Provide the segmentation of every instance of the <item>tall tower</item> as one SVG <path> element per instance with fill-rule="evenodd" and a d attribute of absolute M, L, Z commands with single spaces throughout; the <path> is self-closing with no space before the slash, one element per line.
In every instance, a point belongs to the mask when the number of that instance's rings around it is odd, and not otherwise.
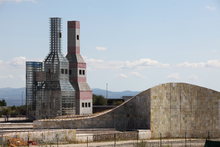
<path fill-rule="evenodd" d="M 92 92 L 88 84 L 87 85 L 86 74 L 86 64 L 80 54 L 80 22 L 78 21 L 68 21 L 67 28 L 68 26 L 68 49 L 67 56 L 66 56 L 69 62 L 69 75 L 70 81 L 72 85 L 76 91 L 76 114 L 81 114 L 79 115 L 86 114 L 91 114 L 92 112 Z"/>
<path fill-rule="evenodd" d="M 39 87 L 38 85 L 38 102 L 37 106 L 39 106 L 39 108 L 37 112 L 37 118 L 51 118 L 62 115 L 70 115 L 75 114 L 75 91 L 70 82 L 69 81 L 69 63 L 67 59 L 62 55 L 61 50 L 61 40 L 62 36 L 61 29 L 61 18 L 60 18 L 54 17 L 56 18 L 50 18 L 50 51 L 44 62 L 44 71 L 45 79 Z"/>
<path fill-rule="evenodd" d="M 36 79 L 37 78 L 36 73 L 42 71 L 43 63 L 41 62 L 31 61 L 27 61 L 26 64 L 26 103 L 27 117 L 30 119 L 34 119 L 35 114 L 36 116 L 37 102 L 36 95 L 37 91 L 37 87 L 38 83 Z"/>

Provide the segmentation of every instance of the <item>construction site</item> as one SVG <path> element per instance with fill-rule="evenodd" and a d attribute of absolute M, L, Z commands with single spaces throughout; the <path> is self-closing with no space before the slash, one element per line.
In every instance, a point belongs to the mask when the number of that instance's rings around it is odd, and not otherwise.
<path fill-rule="evenodd" d="M 61 116 L 51 119 L 44 119 L 36 120 L 32 123 L 14 124 L 2 124 L 2 143 L 19 142 L 29 143 L 34 145 L 75 146 L 101 146 L 105 147 L 116 146 L 126 146 L 130 147 L 141 146 L 153 146 L 157 147 L 166 146 L 191 146 L 200 147 L 204 146 L 205 142 L 209 144 L 219 144 L 219 113 L 219 103 L 220 93 L 206 88 L 184 83 L 166 83 L 146 90 L 137 95 L 113 109 L 99 113 L 84 115 Z M 14 131 L 12 129 L 14 125 Z"/>
<path fill-rule="evenodd" d="M 20 146 L 34 146 L 38 147 L 47 146 L 58 147 L 56 146 L 65 147 L 95 147 L 99 146 L 106 147 L 114 147 L 118 146 L 123 147 L 149 147 L 147 146 L 155 147 L 170 146 L 177 147 L 175 146 L 182 147 L 188 146 L 197 147 L 203 147 L 207 139 L 214 141 L 218 141 L 220 139 L 213 138 L 211 133 L 207 133 L 207 138 L 195 138 L 189 137 L 186 133 L 184 138 L 165 138 L 161 135 L 164 135 L 160 133 L 161 137 L 157 138 L 152 139 L 150 135 L 150 130 L 146 130 L 142 129 L 138 130 L 134 130 L 120 131 L 113 128 L 104 128 L 70 129 L 44 129 L 34 128 L 32 123 L 4 123 L 2 119 L 1 124 L 0 146 L 9 146 L 13 147 Z M 9 118 L 17 120 L 19 118 Z M 24 117 L 19 119 L 25 119 Z"/>
<path fill-rule="evenodd" d="M 67 46 L 67 54 L 65 57 L 61 51 L 62 26 L 61 18 L 55 17 L 50 19 L 50 48 L 49 53 L 43 62 L 31 61 L 26 61 L 26 96 L 27 118 L 33 122 L 25 122 L 26 118 L 21 118 L 19 122 L 5 123 L 2 119 L 1 124 L 1 146 L 58 146 L 93 147 L 97 146 L 108 147 L 124 146 L 125 147 L 139 147 L 150 146 L 154 147 L 171 146 L 185 146 L 200 147 L 208 144 L 215 145 L 219 144 L 220 132 L 220 92 L 203 87 L 185 83 L 168 83 L 155 86 L 142 92 L 112 109 L 97 113 L 92 112 L 93 103 L 92 102 L 92 92 L 87 82 L 86 75 L 87 75 L 85 62 L 80 54 L 80 21 L 68 21 L 67 24 Z"/>

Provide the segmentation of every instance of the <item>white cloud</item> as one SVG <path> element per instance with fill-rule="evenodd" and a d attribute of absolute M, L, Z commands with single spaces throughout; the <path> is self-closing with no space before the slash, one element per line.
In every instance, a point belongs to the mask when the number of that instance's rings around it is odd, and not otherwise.
<path fill-rule="evenodd" d="M 199 77 L 196 75 L 190 75 L 188 78 L 189 81 L 198 81 Z"/>
<path fill-rule="evenodd" d="M 158 62 L 157 60 L 153 60 L 148 58 L 143 58 L 133 61 L 125 61 L 123 67 L 126 68 L 140 68 L 155 67 L 168 67 L 169 65 L 170 64 L 166 64 Z"/>
<path fill-rule="evenodd" d="M 143 79 L 145 77 L 143 75 L 138 72 L 131 72 L 130 74 L 139 78 Z"/>
<path fill-rule="evenodd" d="M 18 3 L 25 2 L 29 2 L 36 3 L 36 0 L 0 0 L 0 5 L 2 3 L 11 2 Z"/>
<path fill-rule="evenodd" d="M 118 68 L 114 65 L 112 64 L 114 63 L 108 62 L 107 62 L 101 59 L 89 58 L 85 57 L 85 59 L 84 57 L 85 61 L 88 65 L 89 69 L 115 69 Z"/>
<path fill-rule="evenodd" d="M 97 45 L 96 50 L 102 51 L 106 51 L 108 49 L 105 47 L 98 46 Z"/>
<path fill-rule="evenodd" d="M 189 62 L 187 61 L 182 63 L 176 64 L 172 64 L 162 63 L 156 60 L 151 59 L 147 58 L 142 58 L 137 60 L 129 61 L 106 61 L 102 59 L 89 58 L 85 58 L 85 60 L 88 64 L 91 69 L 131 69 L 137 69 L 142 70 L 148 68 L 166 68 L 171 67 L 190 68 L 220 68 L 220 60 L 214 60 L 214 59 L 206 61 L 207 62 Z"/>
<path fill-rule="evenodd" d="M 166 77 L 169 79 L 176 80 L 180 80 L 181 79 L 179 73 L 174 73 L 170 74 Z"/>
<path fill-rule="evenodd" d="M 85 62 L 94 63 L 103 63 L 105 61 L 101 59 L 89 58 L 85 57 L 83 58 L 87 61 Z"/>
<path fill-rule="evenodd" d="M 25 66 L 25 63 L 27 59 L 25 57 L 19 56 L 21 57 L 16 57 L 12 59 L 12 60 L 8 62 L 9 65 L 14 66 Z"/>
<path fill-rule="evenodd" d="M 205 8 L 210 11 L 215 11 L 216 9 L 216 7 L 212 5 L 207 5 Z"/>
<path fill-rule="evenodd" d="M 1 59 L 0 61 L 0 65 L 4 63 Z"/>
<path fill-rule="evenodd" d="M 220 68 L 220 60 L 209 60 L 205 62 L 186 62 L 178 64 L 177 63 L 177 67 L 181 67 L 192 68 L 207 68 L 205 67 L 210 68 Z"/>
<path fill-rule="evenodd" d="M 201 62 L 197 63 L 185 62 L 181 63 L 176 65 L 179 67 L 184 67 L 189 68 L 187 67 L 195 68 L 204 67 L 205 63 Z"/>
<path fill-rule="evenodd" d="M 207 67 L 212 67 L 219 68 L 220 66 L 220 60 L 208 60 L 206 64 L 204 65 Z"/>
<path fill-rule="evenodd" d="M 203 62 L 190 62 L 188 61 L 181 63 L 174 64 L 164 63 L 159 62 L 159 61 L 147 58 L 142 58 L 137 60 L 129 61 L 106 61 L 102 59 L 90 58 L 84 57 L 85 60 L 91 69 L 114 69 L 112 70 L 121 69 L 137 69 L 142 70 L 148 68 L 177 68 L 175 67 L 184 68 L 220 68 L 220 60 L 213 59 Z"/>
<path fill-rule="evenodd" d="M 14 77 L 14 76 L 10 74 L 8 75 L 0 75 L 0 79 L 13 79 Z"/>
<path fill-rule="evenodd" d="M 0 87 L 20 87 L 25 85 L 25 62 L 27 61 L 26 57 L 21 56 L 19 57 L 15 57 L 7 61 L 0 60 L 0 71 L 3 71 L 1 72 L 0 73 Z M 41 61 L 38 59 L 36 60 L 32 60 L 35 61 Z"/>
<path fill-rule="evenodd" d="M 85 58 L 85 59 L 89 66 L 93 69 L 141 69 L 153 67 L 168 67 L 171 65 L 167 64 L 164 64 L 152 59 L 144 58 L 132 61 L 105 61 L 101 59 L 87 58 Z"/>
<path fill-rule="evenodd" d="M 0 69 L 3 70 L 8 70 L 8 71 L 12 69 L 14 70 L 18 69 L 16 70 L 24 69 L 25 71 L 25 62 L 28 60 L 24 57 L 20 56 L 21 57 L 15 57 L 13 58 L 8 61 L 6 61 L 0 60 Z"/>
<path fill-rule="evenodd" d="M 121 73 L 120 75 L 119 73 L 119 77 L 124 78 L 125 79 L 129 77 L 125 74 Z"/>

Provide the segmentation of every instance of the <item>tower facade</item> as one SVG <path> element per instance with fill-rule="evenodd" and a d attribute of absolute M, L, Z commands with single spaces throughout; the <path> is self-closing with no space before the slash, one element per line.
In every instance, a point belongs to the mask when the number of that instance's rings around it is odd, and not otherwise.
<path fill-rule="evenodd" d="M 87 83 L 86 76 L 86 64 L 80 54 L 80 23 L 77 21 L 68 21 L 68 52 L 66 57 L 62 55 L 61 48 L 62 31 L 61 28 L 61 18 L 55 17 L 50 19 L 50 50 L 44 61 L 45 62 L 31 62 L 33 61 L 26 62 L 26 103 L 28 115 L 27 116 L 31 119 L 35 119 L 52 118 L 63 115 L 88 114 L 92 114 L 92 91 Z"/>
<path fill-rule="evenodd" d="M 57 116 L 66 115 L 75 115 L 76 113 L 75 95 L 75 91 L 69 80 L 69 63 L 65 56 L 61 52 L 61 40 L 62 36 L 61 23 L 61 18 L 54 17 L 56 18 L 50 18 L 50 51 L 43 63 L 39 62 L 26 62 L 26 84 L 27 92 L 26 103 L 28 112 L 28 117 L 32 119 L 53 118 Z"/>
<path fill-rule="evenodd" d="M 38 83 L 35 81 L 37 81 L 37 77 L 36 73 L 42 71 L 43 65 L 43 63 L 41 62 L 31 61 L 27 61 L 26 64 L 26 105 L 27 115 L 30 119 L 34 119 L 35 114 L 36 116 L 37 104 L 36 94 L 37 92 L 37 87 Z"/>
<path fill-rule="evenodd" d="M 86 64 L 81 55 L 80 54 L 80 22 L 78 21 L 68 21 L 67 25 L 68 31 L 67 30 L 68 35 L 67 50 L 67 54 L 66 58 L 68 59 L 69 63 L 69 76 L 70 82 L 76 91 L 75 90 L 76 102 L 76 114 L 81 114 L 79 115 L 86 114 L 91 114 L 92 112 L 92 91 L 89 86 L 87 82 L 86 75 L 87 74 L 86 69 Z"/>
<path fill-rule="evenodd" d="M 51 18 L 50 21 L 50 51 L 44 62 L 44 70 L 46 78 L 42 86 L 43 90 L 43 96 L 40 96 L 40 98 L 43 98 L 42 103 L 42 108 L 41 106 L 43 112 L 39 115 L 41 116 L 45 115 L 46 119 L 47 117 L 49 118 L 62 115 L 68 115 L 75 114 L 75 91 L 69 81 L 69 63 L 67 59 L 62 55 L 61 50 L 61 40 L 62 36 L 61 23 L 61 18 Z"/>

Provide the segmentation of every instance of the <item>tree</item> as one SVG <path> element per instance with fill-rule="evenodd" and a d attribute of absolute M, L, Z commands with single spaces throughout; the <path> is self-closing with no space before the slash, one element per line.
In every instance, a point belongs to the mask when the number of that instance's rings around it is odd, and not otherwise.
<path fill-rule="evenodd" d="M 106 105 L 107 103 L 107 99 L 106 99 L 102 96 L 101 95 L 97 95 L 93 94 L 93 105 Z"/>
<path fill-rule="evenodd" d="M 11 112 L 11 110 L 7 108 L 3 108 L 2 113 L 5 117 L 5 121 L 8 121 L 9 115 Z"/>
<path fill-rule="evenodd" d="M 4 116 L 8 118 L 10 116 L 14 117 L 24 115 L 26 115 L 26 106 L 24 105 L 22 106 L 11 106 L 5 107 L 0 110 L 0 116 L 4 115 Z"/>
<path fill-rule="evenodd" d="M 0 100 L 0 106 L 6 106 L 7 104 L 5 100 L 3 99 L 4 100 Z"/>
<path fill-rule="evenodd" d="M 114 100 L 113 105 L 119 105 L 123 103 L 125 101 L 121 100 L 117 100 L 119 101 L 115 101 Z"/>
<path fill-rule="evenodd" d="M 26 115 L 26 106 L 24 105 L 20 106 L 17 106 L 17 110 L 19 115 Z"/>

